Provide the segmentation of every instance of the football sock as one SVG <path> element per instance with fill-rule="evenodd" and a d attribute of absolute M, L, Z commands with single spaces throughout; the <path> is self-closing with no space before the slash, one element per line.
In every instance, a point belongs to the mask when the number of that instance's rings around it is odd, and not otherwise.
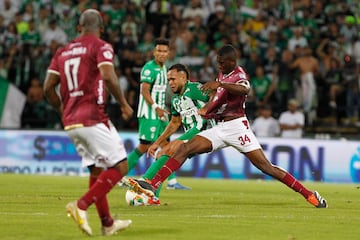
<path fill-rule="evenodd" d="M 142 177 L 145 179 L 153 179 L 156 174 L 161 168 L 161 167 L 165 165 L 165 164 L 169 159 L 170 157 L 166 155 L 162 155 L 162 156 L 152 163 L 151 165 L 146 171 Z M 176 179 L 176 174 L 174 171 L 168 178 L 168 180 L 173 180 L 174 184 L 177 182 Z"/>
<path fill-rule="evenodd" d="M 104 197 L 95 202 L 96 207 L 100 220 L 101 218 L 102 226 L 108 227 L 112 225 L 113 224 L 113 220 L 110 214 L 107 198 L 106 194 Z M 90 176 L 89 179 L 89 189 L 94 185 L 97 179 L 97 177 L 94 177 Z"/>
<path fill-rule="evenodd" d="M 291 174 L 287 173 L 286 174 L 282 180 L 281 178 L 281 182 L 282 182 L 295 191 L 300 193 L 302 195 L 307 199 L 309 196 L 313 194 L 313 192 L 308 190 L 308 189 L 303 186 L 299 181 L 294 178 Z"/>
<path fill-rule="evenodd" d="M 150 180 L 154 178 L 157 172 L 163 167 L 170 157 L 166 155 L 162 155 L 162 156 L 152 163 L 148 169 L 146 171 L 143 176 L 144 179 L 150 179 Z"/>
<path fill-rule="evenodd" d="M 128 154 L 128 167 L 129 171 L 133 169 L 137 164 L 138 163 L 140 158 L 143 154 L 144 153 L 139 152 L 139 151 L 136 147 L 133 151 Z"/>
<path fill-rule="evenodd" d="M 166 163 L 158 172 L 155 177 L 151 180 L 151 185 L 156 189 L 160 188 L 159 187 L 170 174 L 174 172 L 181 167 L 181 165 L 176 159 L 172 158 L 170 158 Z"/>
<path fill-rule="evenodd" d="M 77 206 L 82 210 L 87 210 L 88 207 L 93 203 L 98 201 L 104 197 L 121 179 L 123 177 L 119 170 L 118 170 L 114 168 L 110 168 L 101 173 L 94 184 L 92 185 L 91 189 L 81 197 L 78 201 Z"/>

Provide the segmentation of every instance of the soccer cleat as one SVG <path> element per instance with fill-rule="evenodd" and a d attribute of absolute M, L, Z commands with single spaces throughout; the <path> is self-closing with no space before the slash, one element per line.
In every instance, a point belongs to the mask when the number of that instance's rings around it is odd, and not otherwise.
<path fill-rule="evenodd" d="M 88 223 L 86 211 L 82 210 L 77 207 L 77 201 L 75 201 L 68 203 L 66 206 L 66 210 L 68 217 L 72 217 L 80 229 L 81 231 L 90 236 L 92 235 L 92 230 Z"/>
<path fill-rule="evenodd" d="M 323 199 L 317 191 L 314 191 L 312 195 L 310 195 L 307 199 L 308 202 L 313 205 L 317 208 L 327 208 L 328 206 L 327 202 L 324 198 Z"/>
<path fill-rule="evenodd" d="M 159 198 L 158 198 L 154 196 L 154 197 L 148 199 L 147 204 L 145 205 L 152 206 L 158 206 L 160 205 L 160 201 Z"/>
<path fill-rule="evenodd" d="M 144 180 L 139 180 L 132 178 L 123 178 L 123 183 L 137 193 L 142 194 L 142 193 L 151 198 L 153 198 L 155 194 L 156 191 L 151 185 L 148 181 Z"/>
<path fill-rule="evenodd" d="M 176 184 L 167 184 L 167 185 L 166 189 L 171 190 L 191 190 L 191 188 L 189 187 L 184 186 L 179 183 L 174 183 Z"/>
<path fill-rule="evenodd" d="M 130 226 L 132 222 L 131 220 L 114 220 L 113 225 L 109 227 L 102 227 L 102 235 L 105 236 L 110 236 L 115 234 L 120 231 L 124 230 Z"/>

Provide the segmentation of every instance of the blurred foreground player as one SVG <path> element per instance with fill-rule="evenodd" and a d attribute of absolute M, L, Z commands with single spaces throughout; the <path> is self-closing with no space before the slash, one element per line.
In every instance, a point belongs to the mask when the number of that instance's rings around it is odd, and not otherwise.
<path fill-rule="evenodd" d="M 318 192 L 309 190 L 285 170 L 270 163 L 266 157 L 257 139 L 252 131 L 248 120 L 245 114 L 245 101 L 250 89 L 250 83 L 245 72 L 241 67 L 236 65 L 237 56 L 235 48 L 230 45 L 226 45 L 219 49 L 217 56 L 218 67 L 220 72 L 216 81 L 206 83 L 202 88 L 205 91 L 216 91 L 215 96 L 210 104 L 199 110 L 199 113 L 207 118 L 215 119 L 217 125 L 210 129 L 201 132 L 189 141 L 183 143 L 149 183 L 145 181 L 137 180 L 129 178 L 128 182 L 135 190 L 152 196 L 156 190 L 168 175 L 180 168 L 189 155 L 207 153 L 230 146 L 242 153 L 250 160 L 252 164 L 266 174 L 280 181 L 295 191 L 300 193 L 308 202 L 318 208 L 325 208 L 328 206 L 326 200 L 320 196 Z"/>
<path fill-rule="evenodd" d="M 80 199 L 67 204 L 66 211 L 75 221 L 81 230 L 88 235 L 92 235 L 92 230 L 88 223 L 86 211 L 94 202 L 101 221 L 103 235 L 113 235 L 118 231 L 126 228 L 131 224 L 131 220 L 115 220 L 111 217 L 106 195 L 128 171 L 127 154 L 122 141 L 117 131 L 109 119 L 104 110 L 107 89 L 115 98 L 119 102 L 121 111 L 124 119 L 128 119 L 132 116 L 133 112 L 123 95 L 117 80 L 113 64 L 114 51 L 111 45 L 100 39 L 100 35 L 103 30 L 103 21 L 98 11 L 89 8 L 81 14 L 78 28 L 80 36 L 58 50 L 51 61 L 44 86 L 45 95 L 50 103 L 61 115 L 65 130 L 73 142 L 82 158 L 82 165 L 90 169 L 89 189 Z M 57 95 L 56 88 L 60 84 L 60 96 Z"/>

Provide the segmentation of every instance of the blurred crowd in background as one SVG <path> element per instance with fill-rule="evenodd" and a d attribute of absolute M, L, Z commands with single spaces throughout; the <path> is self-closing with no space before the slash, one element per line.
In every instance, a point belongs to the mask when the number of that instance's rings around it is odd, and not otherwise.
<path fill-rule="evenodd" d="M 357 0 L 294 0 L 153 0 L 80 0 L 76 1 L 64 0 L 0 0 L 0 76 L 14 84 L 27 95 L 27 100 L 22 116 L 22 128 L 44 128 L 48 129 L 61 128 L 60 119 L 43 97 L 42 86 L 50 60 L 56 49 L 77 36 L 76 26 L 78 17 L 83 10 L 89 8 L 98 9 L 102 14 L 105 26 L 104 39 L 112 44 L 116 52 L 115 62 L 120 84 L 132 106 L 136 111 L 139 92 L 140 71 L 145 62 L 151 59 L 155 37 L 165 37 L 171 40 L 171 51 L 167 66 L 181 62 L 191 69 L 191 81 L 205 82 L 214 80 L 217 74 L 216 50 L 225 44 L 230 43 L 238 49 L 238 64 L 243 66 L 249 75 L 253 90 L 247 101 L 247 114 L 250 121 L 256 118 L 258 109 L 264 106 L 271 107 L 275 119 L 287 109 L 288 99 L 297 99 L 306 117 L 306 125 L 310 126 L 316 124 L 318 119 L 331 118 L 336 126 L 358 124 L 360 112 L 360 4 Z M 128 122 L 122 121 L 118 106 L 110 97 L 107 111 L 118 129 L 138 129 L 136 116 Z M 301 78 L 306 74 L 313 78 L 314 84 L 310 84 Z"/>

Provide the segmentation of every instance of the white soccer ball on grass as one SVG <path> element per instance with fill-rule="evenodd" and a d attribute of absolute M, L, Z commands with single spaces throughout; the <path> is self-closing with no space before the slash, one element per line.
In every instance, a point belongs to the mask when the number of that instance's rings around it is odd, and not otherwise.
<path fill-rule="evenodd" d="M 143 206 L 150 205 L 149 202 L 150 198 L 144 194 L 140 194 L 130 189 L 129 188 L 126 192 L 125 197 L 126 201 L 129 206 Z"/>

